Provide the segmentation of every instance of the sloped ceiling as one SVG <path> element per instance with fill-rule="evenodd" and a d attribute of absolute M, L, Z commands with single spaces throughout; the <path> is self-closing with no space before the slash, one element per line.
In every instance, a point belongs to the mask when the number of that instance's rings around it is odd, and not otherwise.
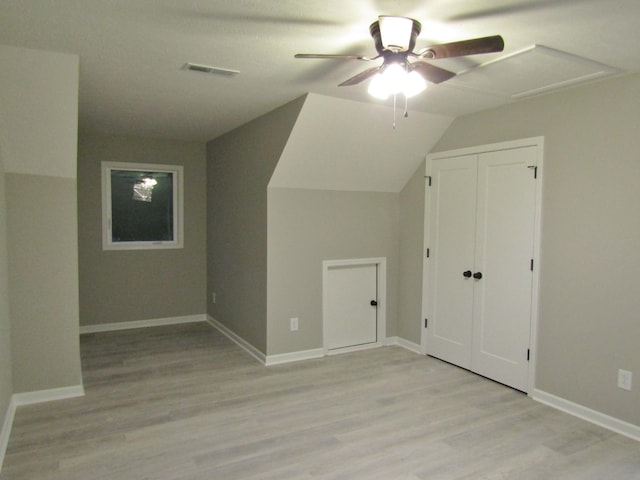
<path fill-rule="evenodd" d="M 404 118 L 401 111 L 396 110 L 396 125 L 394 129 L 394 110 L 388 107 L 309 93 L 269 184 L 270 187 L 362 191 L 399 192 L 453 120 L 453 117 L 411 111 L 409 103 L 408 117 Z"/>
<path fill-rule="evenodd" d="M 200 141 L 208 141 L 311 91 L 272 179 L 271 186 L 320 189 L 399 191 L 453 118 L 591 80 L 640 71 L 640 0 L 355 0 L 347 2 L 340 0 L 236 0 L 229 2 L 211 0 L 1 0 L 0 5 L 0 43 L 11 46 L 75 54 L 80 56 L 79 126 L 82 131 Z M 409 16 L 423 23 L 416 47 L 495 34 L 504 36 L 505 52 L 433 61 L 457 74 L 452 80 L 436 85 L 409 101 L 409 119 L 402 118 L 402 103 L 397 110 L 397 129 L 393 129 L 392 99 L 382 102 L 367 96 L 367 82 L 351 87 L 337 87 L 340 82 L 380 61 L 368 62 L 294 59 L 294 53 L 324 53 L 375 54 L 368 27 L 380 14 Z M 186 61 L 240 71 L 237 76 L 222 76 L 183 70 Z"/>
<path fill-rule="evenodd" d="M 423 24 L 416 48 L 439 43 L 497 34 L 504 36 L 506 50 L 502 53 L 435 61 L 437 65 L 463 75 L 430 88 L 411 102 L 411 110 L 454 117 L 515 101 L 511 94 L 519 88 L 509 82 L 515 77 L 500 77 L 501 83 L 486 82 L 494 70 L 481 71 L 477 66 L 539 45 L 611 67 L 611 72 L 627 73 L 640 71 L 640 0 L 277 0 L 1 0 L 0 5 L 0 44 L 80 55 L 80 128 L 89 131 L 189 140 L 208 141 L 309 92 L 376 104 L 381 104 L 367 95 L 367 84 L 338 88 L 339 83 L 380 61 L 371 62 L 294 59 L 294 53 L 322 53 L 375 54 L 368 27 L 381 14 L 413 17 Z M 526 60 L 529 88 L 541 90 L 547 80 L 556 86 L 564 85 L 576 63 L 558 61 L 553 67 L 562 81 L 548 77 L 549 71 L 534 64 L 541 56 L 509 59 L 499 67 L 509 71 L 511 63 Z M 241 71 L 235 78 L 182 70 L 185 61 Z"/>

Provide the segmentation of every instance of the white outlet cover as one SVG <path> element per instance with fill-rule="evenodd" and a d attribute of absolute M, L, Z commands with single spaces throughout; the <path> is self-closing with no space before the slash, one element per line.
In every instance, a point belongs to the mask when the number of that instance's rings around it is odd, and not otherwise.
<path fill-rule="evenodd" d="M 630 371 L 620 369 L 618 372 L 618 387 L 622 389 L 630 391 L 632 388 L 632 372 Z"/>
<path fill-rule="evenodd" d="M 290 331 L 297 331 L 299 326 L 299 319 L 296 317 L 292 318 L 290 318 Z"/>

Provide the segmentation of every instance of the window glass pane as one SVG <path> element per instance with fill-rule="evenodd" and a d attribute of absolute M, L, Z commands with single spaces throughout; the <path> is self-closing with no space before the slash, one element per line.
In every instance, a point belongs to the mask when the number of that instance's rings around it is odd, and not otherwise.
<path fill-rule="evenodd" d="M 111 173 L 111 200 L 112 242 L 170 241 L 174 240 L 173 216 L 174 208 L 173 202 L 174 174 L 170 172 L 151 172 L 113 169 Z"/>

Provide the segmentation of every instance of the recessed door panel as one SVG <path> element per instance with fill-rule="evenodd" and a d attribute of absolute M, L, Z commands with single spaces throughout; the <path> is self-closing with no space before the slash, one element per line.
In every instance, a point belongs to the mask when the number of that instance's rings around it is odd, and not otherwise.
<path fill-rule="evenodd" d="M 431 252 L 427 318 L 430 323 L 427 333 L 427 349 L 431 355 L 470 369 L 472 330 L 473 282 L 467 273 L 473 268 L 475 241 L 477 156 L 473 155 L 432 161 L 430 171 L 431 179 L 429 212 L 430 220 L 430 248 Z"/>
<path fill-rule="evenodd" d="M 475 281 L 474 330 L 473 338 L 472 369 L 481 374 L 521 390 L 526 390 L 528 383 L 527 351 L 529 347 L 531 315 L 532 281 L 531 261 L 533 254 L 535 208 L 535 184 L 534 171 L 528 167 L 536 164 L 536 147 L 528 147 L 487 153 L 479 155 L 478 182 L 478 211 L 476 233 L 476 270 L 482 272 L 482 279 Z"/>
<path fill-rule="evenodd" d="M 377 264 L 367 264 L 330 267 L 327 272 L 325 312 L 323 316 L 325 324 L 325 348 L 331 350 L 375 343 L 378 341 L 377 322 Z"/>

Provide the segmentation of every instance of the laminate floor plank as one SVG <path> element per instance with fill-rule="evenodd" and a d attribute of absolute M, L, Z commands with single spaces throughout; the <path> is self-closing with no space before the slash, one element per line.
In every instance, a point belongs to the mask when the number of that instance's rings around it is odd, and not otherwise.
<path fill-rule="evenodd" d="M 21 407 L 17 410 L 0 480 L 118 480 L 290 479 L 303 480 L 374 479 L 395 480 L 597 479 L 640 480 L 640 447 L 639 443 L 533 401 L 525 395 L 435 359 L 418 355 L 397 347 L 386 347 L 271 367 L 262 366 L 209 325 L 202 323 L 82 335 L 81 346 L 85 397 Z"/>

